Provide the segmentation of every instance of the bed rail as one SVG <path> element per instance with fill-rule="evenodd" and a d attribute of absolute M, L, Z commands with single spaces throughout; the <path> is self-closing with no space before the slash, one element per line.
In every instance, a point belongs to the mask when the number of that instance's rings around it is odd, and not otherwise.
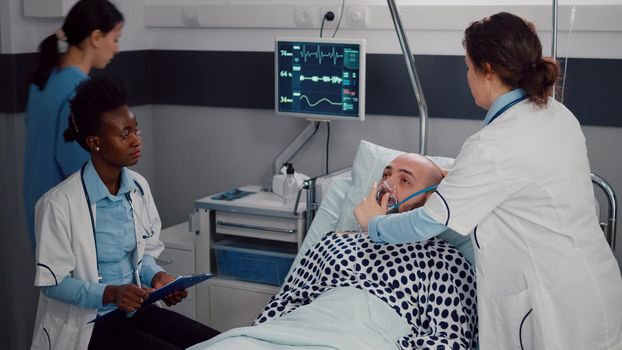
<path fill-rule="evenodd" d="M 316 189 L 317 181 L 321 179 L 333 177 L 348 171 L 351 170 L 351 167 L 347 167 L 342 169 L 336 170 L 329 173 L 318 176 L 305 180 L 298 190 L 297 196 L 295 201 L 295 205 L 293 213 L 295 215 L 297 215 L 299 205 L 302 192 L 305 191 L 306 195 L 306 209 L 305 224 L 306 228 L 305 232 L 308 230 L 315 216 L 315 214 L 320 204 L 316 201 L 317 187 Z"/>
<path fill-rule="evenodd" d="M 600 224 L 602 228 L 605 233 L 605 236 L 612 250 L 615 250 L 616 240 L 617 232 L 616 234 L 617 211 L 617 201 L 615 193 L 612 187 L 606 180 L 601 177 L 597 175 L 592 173 L 591 178 L 592 182 L 600 188 L 605 194 L 607 198 L 608 202 L 608 217 L 607 221 Z"/>

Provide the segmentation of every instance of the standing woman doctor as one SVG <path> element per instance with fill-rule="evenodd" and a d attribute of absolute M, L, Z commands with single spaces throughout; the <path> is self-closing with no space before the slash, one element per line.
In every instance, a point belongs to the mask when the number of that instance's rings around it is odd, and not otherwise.
<path fill-rule="evenodd" d="M 66 143 L 63 139 L 63 132 L 68 127 L 69 101 L 73 96 L 75 88 L 79 83 L 86 79 L 92 68 L 104 68 L 119 51 L 118 42 L 123 26 L 123 16 L 113 4 L 106 0 L 80 0 L 69 11 L 61 28 L 40 43 L 39 63 L 31 79 L 26 110 L 26 139 L 24 181 L 24 202 L 28 227 L 33 248 L 35 244 L 34 233 L 34 209 L 36 201 L 46 192 L 77 170 L 89 158 L 88 154 L 75 143 Z M 68 43 L 67 50 L 62 54 L 58 50 L 59 41 Z"/>
<path fill-rule="evenodd" d="M 622 349 L 622 281 L 619 268 L 598 224 L 585 142 L 579 123 L 567 108 L 548 96 L 558 77 L 558 66 L 542 58 L 542 47 L 533 26 L 521 18 L 508 13 L 499 13 L 471 24 L 465 31 L 463 43 L 466 49 L 467 80 L 476 104 L 488 110 L 482 129 L 467 139 L 455 161 L 455 165 L 423 207 L 407 213 L 385 216 L 387 197 L 379 207 L 375 200 L 376 187 L 354 211 L 359 223 L 368 229 L 370 237 L 377 242 L 399 243 L 424 240 L 433 237 L 448 227 L 463 235 L 471 233 L 476 256 L 480 349 L 591 349 Z"/>

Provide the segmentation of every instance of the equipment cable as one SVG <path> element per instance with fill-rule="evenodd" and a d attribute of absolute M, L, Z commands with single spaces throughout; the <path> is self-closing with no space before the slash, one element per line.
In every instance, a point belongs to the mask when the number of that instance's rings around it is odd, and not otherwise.
<path fill-rule="evenodd" d="M 320 30 L 320 37 L 321 39 L 323 35 L 323 31 L 324 25 L 326 20 L 331 21 L 333 21 L 335 16 L 333 12 L 331 11 L 327 11 L 323 16 L 323 17 Z"/>
<path fill-rule="evenodd" d="M 330 136 L 330 122 L 328 121 L 326 121 L 327 131 L 326 143 L 326 147 L 325 166 L 325 173 L 328 174 L 329 172 L 329 156 Z"/>
<path fill-rule="evenodd" d="M 340 12 L 339 19 L 337 23 L 336 27 L 332 35 L 332 38 L 334 38 L 340 26 L 340 25 L 343 15 L 345 4 L 345 0 L 342 0 L 342 3 Z"/>

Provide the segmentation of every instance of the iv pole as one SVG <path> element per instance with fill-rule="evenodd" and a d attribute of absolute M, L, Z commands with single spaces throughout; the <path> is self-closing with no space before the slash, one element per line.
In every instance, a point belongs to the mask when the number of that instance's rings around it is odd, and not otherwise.
<path fill-rule="evenodd" d="M 552 0 L 552 22 L 553 26 L 552 33 L 552 41 L 551 54 L 553 62 L 556 62 L 557 58 L 557 47 L 558 25 L 558 0 Z M 552 96 L 555 100 L 555 88 L 552 92 Z"/>
<path fill-rule="evenodd" d="M 608 209 L 608 222 L 604 224 L 606 238 L 612 250 L 615 250 L 617 233 L 616 235 L 617 213 L 617 199 L 615 193 L 607 181 L 594 173 L 590 174 L 592 182 L 600 187 L 606 195 L 609 204 Z M 554 63 L 557 58 L 557 47 L 558 25 L 558 0 L 552 0 L 552 19 L 553 25 L 551 55 Z M 555 98 L 555 88 L 552 92 L 552 97 Z"/>
<path fill-rule="evenodd" d="M 424 156 L 427 152 L 427 129 L 428 109 L 420 82 L 416 70 L 414 58 L 410 50 L 404 29 L 403 28 L 398 10 L 394 0 L 387 0 L 391 15 L 400 44 L 405 61 L 409 77 L 414 91 L 418 106 L 420 119 L 420 136 L 419 153 Z"/>

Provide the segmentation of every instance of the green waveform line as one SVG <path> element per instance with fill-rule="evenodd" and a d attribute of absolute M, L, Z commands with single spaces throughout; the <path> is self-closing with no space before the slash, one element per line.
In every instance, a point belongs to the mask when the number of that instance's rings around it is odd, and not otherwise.
<path fill-rule="evenodd" d="M 323 58 L 327 57 L 333 60 L 333 65 L 336 65 L 338 58 L 342 58 L 345 56 L 342 54 L 340 55 L 333 46 L 332 51 L 327 53 L 320 51 L 320 45 L 317 45 L 317 48 L 315 52 L 311 51 L 307 51 L 305 44 L 302 49 L 300 52 L 300 56 L 304 59 L 305 64 L 307 62 L 307 58 L 314 56 L 318 59 L 320 65 L 322 62 Z"/>
<path fill-rule="evenodd" d="M 309 99 L 306 95 L 301 95 L 300 97 L 301 101 L 303 98 L 306 99 L 306 103 L 311 107 L 315 107 L 316 106 L 320 103 L 324 101 L 327 102 L 332 105 L 340 106 L 343 104 L 339 102 L 334 102 L 327 98 L 323 98 L 319 100 L 314 103 L 311 103 Z"/>
<path fill-rule="evenodd" d="M 299 80 L 302 81 L 306 80 L 310 80 L 314 82 L 321 82 L 319 81 L 326 83 L 341 84 L 343 79 L 337 76 L 321 76 L 323 77 L 315 76 L 307 77 L 301 74 Z"/>

